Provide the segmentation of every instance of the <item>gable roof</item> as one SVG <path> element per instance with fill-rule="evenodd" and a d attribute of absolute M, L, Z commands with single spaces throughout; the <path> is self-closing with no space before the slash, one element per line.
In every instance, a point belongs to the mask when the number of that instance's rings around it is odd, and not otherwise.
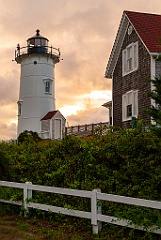
<path fill-rule="evenodd" d="M 147 47 L 150 53 L 151 52 L 157 52 L 161 51 L 161 41 L 160 43 L 161 35 L 161 15 L 154 14 L 144 13 L 137 12 L 125 11 L 125 13 L 134 27 L 138 33 L 140 37 L 144 43 Z"/>
<path fill-rule="evenodd" d="M 124 11 L 121 20 L 120 24 L 114 44 L 108 63 L 106 68 L 105 77 L 110 78 L 112 77 L 112 73 L 118 58 L 122 44 L 124 37 L 125 34 L 129 23 L 131 24 L 137 33 L 140 39 L 143 43 L 149 52 L 150 53 L 156 53 L 156 54 L 161 51 L 161 40 L 160 42 L 161 36 L 161 15 L 146 13 L 135 12 L 129 11 Z"/>
<path fill-rule="evenodd" d="M 53 111 L 51 111 L 46 114 L 40 121 L 44 120 L 48 120 L 52 118 L 57 112 L 60 112 L 57 110 Z"/>

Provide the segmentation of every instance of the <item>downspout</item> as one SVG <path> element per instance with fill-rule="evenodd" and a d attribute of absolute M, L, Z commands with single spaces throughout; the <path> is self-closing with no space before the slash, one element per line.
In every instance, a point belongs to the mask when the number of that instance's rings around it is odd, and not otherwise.
<path fill-rule="evenodd" d="M 50 129 L 49 136 L 51 140 L 52 138 L 52 117 L 50 120 Z"/>
<path fill-rule="evenodd" d="M 155 60 L 159 54 L 155 53 L 151 53 L 151 79 L 155 79 L 156 74 L 155 65 Z M 151 98 L 151 106 L 154 106 L 155 104 L 155 100 Z M 154 86 L 152 82 L 151 83 L 151 91 L 154 90 Z M 151 124 L 155 124 L 155 123 L 152 119 L 151 117 Z"/>

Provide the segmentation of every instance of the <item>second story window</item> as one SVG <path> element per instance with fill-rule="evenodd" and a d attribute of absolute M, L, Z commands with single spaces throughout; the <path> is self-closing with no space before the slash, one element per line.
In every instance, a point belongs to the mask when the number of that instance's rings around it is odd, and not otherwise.
<path fill-rule="evenodd" d="M 45 93 L 46 94 L 52 94 L 52 80 L 50 79 L 44 79 Z"/>
<path fill-rule="evenodd" d="M 136 43 L 132 43 L 126 47 L 127 48 L 122 51 L 122 75 L 124 76 L 138 69 L 138 42 L 134 42 Z"/>

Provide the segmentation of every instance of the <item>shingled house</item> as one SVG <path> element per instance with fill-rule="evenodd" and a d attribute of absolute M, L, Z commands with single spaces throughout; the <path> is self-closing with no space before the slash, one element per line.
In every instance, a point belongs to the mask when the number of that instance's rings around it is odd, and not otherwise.
<path fill-rule="evenodd" d="M 156 60 L 161 50 L 161 16 L 154 14 L 136 12 L 128 11 L 124 11 L 121 20 L 114 44 L 110 56 L 106 69 L 105 76 L 107 78 L 112 78 L 112 101 L 102 104 L 109 109 L 109 114 L 111 125 L 123 128 L 127 128 L 132 126 L 132 119 L 136 118 L 151 121 L 150 117 L 146 114 L 146 110 L 155 102 L 146 95 L 153 87 L 147 79 L 151 79 L 158 75 L 161 75 L 161 62 Z"/>

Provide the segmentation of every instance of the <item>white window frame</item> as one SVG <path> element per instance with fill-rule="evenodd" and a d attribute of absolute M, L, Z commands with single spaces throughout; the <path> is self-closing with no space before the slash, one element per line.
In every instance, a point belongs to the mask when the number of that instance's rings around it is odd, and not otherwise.
<path fill-rule="evenodd" d="M 138 115 L 138 90 L 132 90 L 130 91 L 129 91 L 122 95 L 122 121 L 127 121 L 132 119 L 132 117 L 136 117 L 137 119 Z M 132 116 L 127 117 L 127 107 L 128 105 L 132 105 Z"/>
<path fill-rule="evenodd" d="M 122 52 L 122 75 L 124 76 L 128 74 L 137 70 L 138 68 L 138 40 L 137 42 L 129 44 Z M 129 54 L 130 52 L 130 56 Z"/>
<path fill-rule="evenodd" d="M 44 81 L 43 79 L 44 83 L 45 91 L 44 89 L 45 94 L 52 94 L 52 86 L 53 80 L 51 79 L 44 79 Z M 48 86 L 49 89 L 48 92 L 47 90 L 46 92 Z M 49 86 L 46 85 L 48 84 Z"/>

